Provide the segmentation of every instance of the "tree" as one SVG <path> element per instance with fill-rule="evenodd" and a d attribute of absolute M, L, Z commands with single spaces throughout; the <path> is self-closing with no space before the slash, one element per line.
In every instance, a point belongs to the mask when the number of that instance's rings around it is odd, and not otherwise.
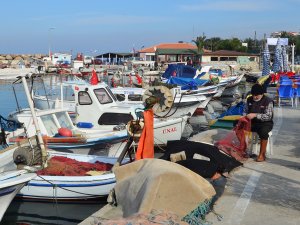
<path fill-rule="evenodd" d="M 213 37 L 209 39 L 204 40 L 206 41 L 205 42 L 204 48 L 206 49 L 210 49 L 211 51 L 215 51 L 218 47 L 218 45 L 221 40 L 221 38 L 217 37 Z"/>
<path fill-rule="evenodd" d="M 300 55 L 300 38 L 299 34 L 298 36 L 293 35 L 286 31 L 281 31 L 280 34 L 281 32 L 280 38 L 288 38 L 288 44 L 289 46 L 293 44 L 295 44 L 295 55 Z"/>
<path fill-rule="evenodd" d="M 193 44 L 194 42 L 197 47 L 197 54 L 199 58 L 199 62 L 201 66 L 202 58 L 203 57 L 201 57 L 204 51 L 203 50 L 205 43 L 206 36 L 204 34 L 204 32 L 202 36 L 198 36 L 195 40 L 192 40 Z"/>

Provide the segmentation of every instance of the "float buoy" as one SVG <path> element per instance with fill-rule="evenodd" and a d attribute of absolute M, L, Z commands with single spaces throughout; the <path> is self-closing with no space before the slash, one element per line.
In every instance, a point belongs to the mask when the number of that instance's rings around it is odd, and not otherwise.
<path fill-rule="evenodd" d="M 72 137 L 73 135 L 72 136 L 72 131 L 70 129 L 66 128 L 59 128 L 58 130 L 58 134 L 61 136 L 68 137 Z"/>

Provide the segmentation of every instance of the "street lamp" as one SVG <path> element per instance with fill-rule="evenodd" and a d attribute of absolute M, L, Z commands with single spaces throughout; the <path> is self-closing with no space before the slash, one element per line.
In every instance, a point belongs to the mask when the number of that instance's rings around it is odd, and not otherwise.
<path fill-rule="evenodd" d="M 51 27 L 48 29 L 49 35 L 49 57 L 51 57 L 51 30 L 54 30 L 55 28 L 56 27 Z"/>

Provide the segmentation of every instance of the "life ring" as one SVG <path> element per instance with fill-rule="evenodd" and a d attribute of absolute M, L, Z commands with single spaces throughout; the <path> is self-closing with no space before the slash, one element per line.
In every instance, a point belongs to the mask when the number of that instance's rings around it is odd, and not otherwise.
<path fill-rule="evenodd" d="M 121 78 L 121 74 L 118 72 L 116 72 L 113 76 L 114 81 L 119 81 Z"/>

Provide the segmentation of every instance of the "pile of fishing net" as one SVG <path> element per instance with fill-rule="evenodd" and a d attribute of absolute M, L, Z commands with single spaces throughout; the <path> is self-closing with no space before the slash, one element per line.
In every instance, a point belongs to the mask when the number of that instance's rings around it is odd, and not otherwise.
<path fill-rule="evenodd" d="M 38 171 L 37 174 L 40 175 L 61 176 L 84 176 L 88 175 L 87 172 L 94 171 L 110 171 L 113 166 L 112 164 L 101 162 L 98 161 L 94 163 L 84 162 L 77 161 L 77 160 L 61 156 L 53 156 L 48 162 L 48 166 L 42 170 Z"/>
<path fill-rule="evenodd" d="M 212 199 L 216 194 L 213 186 L 207 180 L 190 170 L 178 164 L 164 160 L 154 158 L 152 159 L 147 158 L 142 160 L 137 160 L 128 164 L 119 167 L 115 167 L 113 171 L 116 177 L 116 185 L 111 191 L 108 199 L 108 203 L 104 208 L 97 216 L 99 220 L 106 219 L 105 223 L 96 223 L 109 225 L 116 224 L 132 225 L 143 224 L 185 224 L 184 221 L 190 225 L 206 225 L 205 216 L 211 210 Z"/>
<path fill-rule="evenodd" d="M 232 131 L 227 134 L 224 138 L 216 142 L 215 145 L 216 146 L 221 150 L 234 158 L 239 161 L 243 161 L 247 159 L 248 157 L 247 150 L 249 143 L 251 139 L 251 120 L 250 120 L 245 117 L 241 117 L 238 121 L 237 125 L 234 127 Z"/>

